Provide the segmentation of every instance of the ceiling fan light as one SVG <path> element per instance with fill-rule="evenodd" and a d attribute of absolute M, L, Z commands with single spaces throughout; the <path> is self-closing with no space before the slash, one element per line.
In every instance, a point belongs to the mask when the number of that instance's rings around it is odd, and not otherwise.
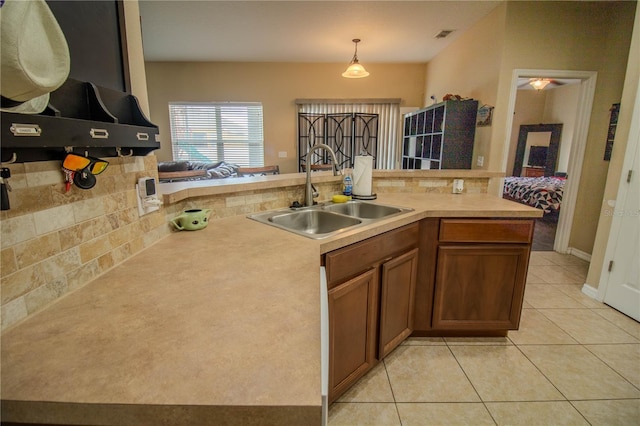
<path fill-rule="evenodd" d="M 343 77 L 350 78 L 361 78 L 366 77 L 370 75 L 370 73 L 366 71 L 366 69 L 360 64 L 356 61 L 351 63 L 346 70 L 342 74 Z"/>
<path fill-rule="evenodd" d="M 530 79 L 529 84 L 535 89 L 539 91 L 544 89 L 551 81 L 548 79 L 539 78 L 535 79 Z"/>

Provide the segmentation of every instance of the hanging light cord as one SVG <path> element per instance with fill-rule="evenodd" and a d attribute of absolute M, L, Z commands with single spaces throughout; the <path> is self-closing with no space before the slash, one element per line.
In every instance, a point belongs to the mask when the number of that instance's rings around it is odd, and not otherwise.
<path fill-rule="evenodd" d="M 355 44 L 355 50 L 354 55 L 352 59 L 351 63 L 359 63 L 357 55 L 357 47 L 358 43 L 362 40 L 358 39 L 354 39 L 352 40 Z"/>

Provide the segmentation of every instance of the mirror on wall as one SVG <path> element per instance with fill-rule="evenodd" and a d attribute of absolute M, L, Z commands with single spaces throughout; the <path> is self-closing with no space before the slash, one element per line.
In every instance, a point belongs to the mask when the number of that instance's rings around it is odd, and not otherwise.
<path fill-rule="evenodd" d="M 521 125 L 520 127 L 512 176 L 519 176 L 534 177 L 545 176 L 553 176 L 556 171 L 562 128 L 563 124 L 536 124 L 534 125 Z"/>

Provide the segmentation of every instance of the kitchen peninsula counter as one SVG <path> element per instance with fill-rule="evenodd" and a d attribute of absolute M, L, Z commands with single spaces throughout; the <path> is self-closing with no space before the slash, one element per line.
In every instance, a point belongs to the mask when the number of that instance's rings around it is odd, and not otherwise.
<path fill-rule="evenodd" d="M 2 334 L 2 420 L 9 422 L 87 424 L 319 424 L 321 419 L 320 298 L 320 254 L 428 217 L 541 217 L 541 211 L 485 194 L 380 194 L 377 202 L 411 208 L 415 210 L 322 240 L 312 240 L 239 216 L 212 220 L 207 228 L 193 232 L 175 232 L 81 288 L 11 328 Z"/>

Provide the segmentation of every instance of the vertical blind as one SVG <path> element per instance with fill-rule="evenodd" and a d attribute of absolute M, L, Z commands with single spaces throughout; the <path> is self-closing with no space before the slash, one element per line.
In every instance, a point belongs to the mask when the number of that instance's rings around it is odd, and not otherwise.
<path fill-rule="evenodd" d="M 245 167 L 258 167 L 264 165 L 264 159 L 263 112 L 261 103 L 237 103 L 231 102 L 183 103 L 171 102 L 169 107 L 173 157 L 174 161 L 183 160 L 214 162 L 223 161 Z"/>
<path fill-rule="evenodd" d="M 352 113 L 350 112 L 362 113 L 379 114 L 379 119 L 378 140 L 376 158 L 376 168 L 381 169 L 392 169 L 397 168 L 400 147 L 399 142 L 400 138 L 399 135 L 401 119 L 399 103 L 373 103 L 359 102 L 335 104 L 328 102 L 324 103 L 303 103 L 299 104 L 298 111 L 304 113 L 326 114 L 337 113 Z"/>

